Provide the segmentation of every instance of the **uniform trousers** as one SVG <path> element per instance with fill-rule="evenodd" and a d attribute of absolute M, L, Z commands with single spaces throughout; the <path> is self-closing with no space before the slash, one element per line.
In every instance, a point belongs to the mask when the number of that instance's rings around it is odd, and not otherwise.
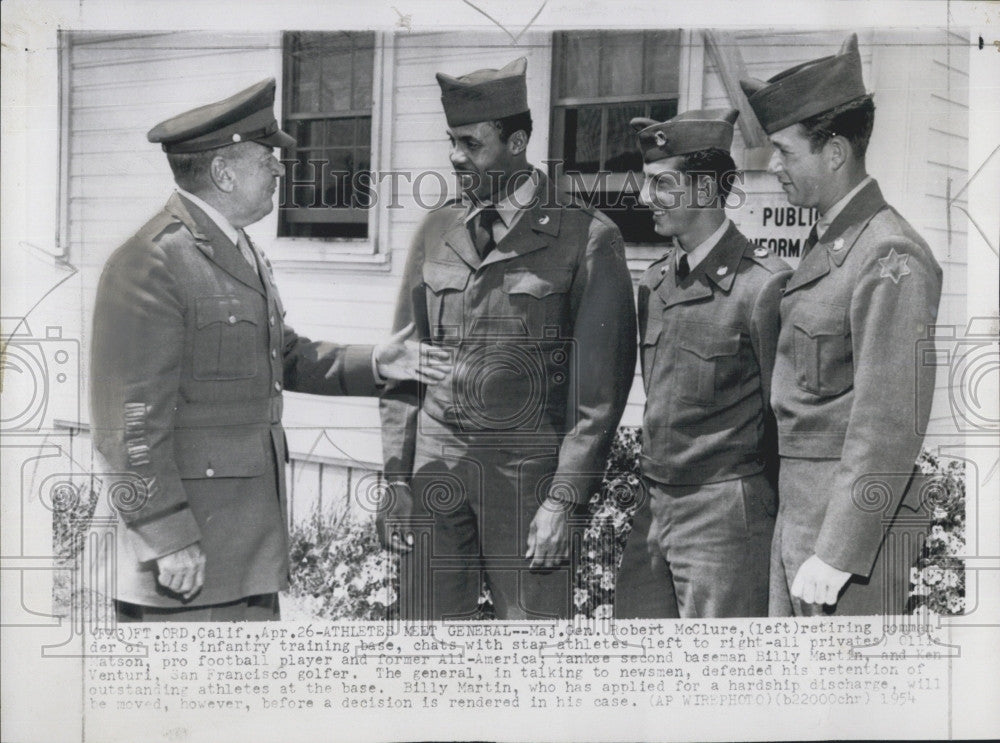
<path fill-rule="evenodd" d="M 615 617 L 620 618 L 701 618 L 766 616 L 767 610 L 769 558 L 776 508 L 776 498 L 772 484 L 763 473 L 709 484 L 685 486 L 667 485 L 645 478 L 649 497 L 638 507 L 618 572 L 615 594 Z"/>
<path fill-rule="evenodd" d="M 251 596 L 236 600 L 219 604 L 188 607 L 150 607 L 119 600 L 115 601 L 117 622 L 220 622 L 243 621 L 280 621 L 280 606 L 277 592 Z"/>
<path fill-rule="evenodd" d="M 463 433 L 420 412 L 412 484 L 415 542 L 413 551 L 404 556 L 401 565 L 400 604 L 403 620 L 433 621 L 475 618 L 484 580 L 489 587 L 497 617 L 504 620 L 566 618 L 570 616 L 573 574 L 570 560 L 553 570 L 531 570 L 525 556 L 530 524 L 545 498 L 558 460 L 558 442 L 549 437 L 548 443 L 489 433 Z"/>

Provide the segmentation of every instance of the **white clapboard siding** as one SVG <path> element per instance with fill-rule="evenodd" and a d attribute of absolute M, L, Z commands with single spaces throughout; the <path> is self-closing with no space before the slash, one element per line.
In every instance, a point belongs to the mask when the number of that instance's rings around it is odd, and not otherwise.
<path fill-rule="evenodd" d="M 178 112 L 230 94 L 267 76 L 281 80 L 280 33 L 168 33 L 142 34 L 70 34 L 68 51 L 69 151 L 66 189 L 70 258 L 78 273 L 83 348 L 87 347 L 93 296 L 100 270 L 109 253 L 163 204 L 173 185 L 164 156 L 144 138 L 151 125 Z M 402 208 L 390 209 L 377 245 L 388 261 L 371 267 L 335 263 L 317 272 L 279 263 L 276 271 L 291 326 L 304 335 L 345 343 L 374 343 L 388 332 L 402 270 L 411 241 L 428 208 L 454 189 L 436 72 L 462 74 L 481 67 L 499 67 L 524 54 L 528 60 L 528 96 L 535 123 L 528 158 L 538 164 L 548 158 L 552 64 L 551 34 L 532 30 L 514 48 L 505 34 L 401 33 L 391 39 L 390 70 L 376 71 L 375 78 L 390 80 L 392 121 L 380 121 L 377 100 L 374 128 L 389 127 L 388 145 L 375 167 L 407 172 L 396 200 Z M 889 199 L 930 243 L 946 272 L 939 322 L 965 326 L 967 219 L 948 201 L 968 179 L 968 54 L 964 37 L 943 30 L 928 33 L 866 32 L 859 36 L 866 85 L 874 92 L 878 113 L 868 164 Z M 364 398 L 325 398 L 288 394 L 285 418 L 292 455 L 293 518 L 300 520 L 315 506 L 329 513 L 344 513 L 354 484 L 381 465 L 379 421 L 375 400 Z M 836 52 L 847 33 L 734 30 L 722 42 L 738 46 L 748 75 L 765 79 L 794 64 Z M 735 222 L 753 217 L 754 202 L 783 195 L 767 173 L 749 172 L 746 178 L 747 205 L 730 213 Z M 699 106 L 731 106 L 711 54 L 704 55 Z M 640 424 L 644 397 L 638 375 L 633 383 L 623 424 Z M 248 231 L 266 253 L 277 238 L 274 214 Z M 635 277 L 663 251 L 656 247 L 632 249 L 629 263 Z M 939 424 L 948 421 L 945 374 L 940 376 L 934 415 Z M 737 130 L 733 156 L 742 164 L 742 137 Z M 419 199 L 412 192 L 415 179 L 422 184 Z"/>
<path fill-rule="evenodd" d="M 158 147 L 147 142 L 145 133 L 159 121 L 188 108 L 217 99 L 275 73 L 273 66 L 273 47 L 278 39 L 276 34 L 209 35 L 196 33 L 102 34 L 75 32 L 66 36 L 69 114 L 67 203 L 61 205 L 68 216 L 68 258 L 80 272 L 81 289 L 78 315 L 83 348 L 88 349 L 94 294 L 101 269 L 109 254 L 160 208 L 171 191 L 172 183 L 165 158 Z M 88 378 L 89 360 L 85 352 L 80 362 L 84 380 Z M 81 417 L 89 419 L 89 412 L 84 404 Z M 83 400 L 87 400 L 87 389 L 84 383 Z"/>

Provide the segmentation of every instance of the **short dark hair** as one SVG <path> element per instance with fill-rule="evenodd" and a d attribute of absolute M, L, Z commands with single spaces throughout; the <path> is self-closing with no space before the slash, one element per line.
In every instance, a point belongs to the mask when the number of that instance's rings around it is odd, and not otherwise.
<path fill-rule="evenodd" d="M 222 155 L 232 158 L 243 156 L 245 141 L 197 152 L 187 153 L 168 153 L 167 158 L 176 184 L 185 190 L 194 193 L 211 185 L 210 166 L 215 157 Z"/>
<path fill-rule="evenodd" d="M 729 151 L 718 148 L 709 148 L 682 155 L 677 170 L 687 174 L 702 174 L 711 176 L 716 184 L 720 207 L 724 207 L 727 199 L 738 177 L 738 172 L 734 161 Z"/>
<path fill-rule="evenodd" d="M 498 129 L 501 142 L 506 143 L 512 134 L 520 130 L 525 131 L 527 138 L 530 139 L 533 125 L 530 110 L 525 112 L 516 114 L 493 121 L 494 126 Z"/>
<path fill-rule="evenodd" d="M 805 130 L 812 152 L 816 152 L 830 139 L 835 136 L 841 136 L 847 139 L 856 158 L 860 160 L 864 159 L 873 129 L 875 107 L 871 95 L 866 95 L 806 119 L 800 122 Z"/>

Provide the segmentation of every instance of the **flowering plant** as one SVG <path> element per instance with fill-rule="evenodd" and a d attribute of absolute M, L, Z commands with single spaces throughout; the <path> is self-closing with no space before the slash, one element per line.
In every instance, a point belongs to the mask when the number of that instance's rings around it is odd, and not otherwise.
<path fill-rule="evenodd" d="M 927 488 L 928 500 L 926 506 L 931 512 L 931 526 L 922 555 L 911 569 L 910 608 L 914 611 L 923 610 L 941 614 L 961 614 L 965 607 L 965 575 L 964 564 L 960 557 L 965 551 L 965 462 L 960 460 L 945 460 L 924 450 L 916 462 L 921 473 L 932 478 L 932 486 Z"/>
<path fill-rule="evenodd" d="M 315 511 L 308 520 L 293 527 L 290 536 L 291 583 L 287 596 L 296 607 L 295 613 L 325 619 L 384 620 L 397 601 L 398 558 L 381 548 L 373 525 L 370 521 L 360 522 L 345 518 L 340 519 L 326 518 Z"/>

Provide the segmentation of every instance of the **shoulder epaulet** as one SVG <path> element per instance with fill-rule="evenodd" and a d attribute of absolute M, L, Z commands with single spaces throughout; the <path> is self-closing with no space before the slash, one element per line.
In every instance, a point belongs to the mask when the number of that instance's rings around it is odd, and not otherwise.
<path fill-rule="evenodd" d="M 576 209 L 610 227 L 618 227 L 616 223 L 603 211 L 595 207 L 589 205 L 581 201 L 578 196 L 572 195 L 566 206 L 569 208 Z"/>
<path fill-rule="evenodd" d="M 745 256 L 750 258 L 754 262 L 762 267 L 770 273 L 776 273 L 793 270 L 790 265 L 767 248 L 763 246 L 754 244 L 748 241 L 748 245 L 744 253 Z"/>
<path fill-rule="evenodd" d="M 153 217 L 136 235 L 143 235 L 153 242 L 157 242 L 165 237 L 186 229 L 182 221 L 174 215 L 165 210 Z"/>
<path fill-rule="evenodd" d="M 651 262 L 644 272 L 642 277 L 643 281 L 648 276 L 652 279 L 658 278 L 662 273 L 663 266 L 673 255 L 673 248 L 667 248 L 663 255 Z"/>

